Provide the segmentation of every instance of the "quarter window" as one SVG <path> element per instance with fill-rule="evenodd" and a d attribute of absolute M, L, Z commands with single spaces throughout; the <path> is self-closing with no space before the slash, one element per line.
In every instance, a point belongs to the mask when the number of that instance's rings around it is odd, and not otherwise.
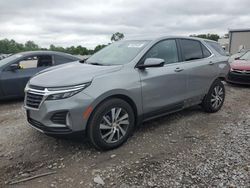
<path fill-rule="evenodd" d="M 203 56 L 205 58 L 209 57 L 210 55 L 211 57 L 211 54 L 209 50 L 202 44 Z"/>
<path fill-rule="evenodd" d="M 178 56 L 177 46 L 175 40 L 166 40 L 158 43 L 149 50 L 145 56 L 145 58 L 143 59 L 150 58 L 157 58 L 164 59 L 165 63 L 167 64 L 174 63 L 179 61 Z"/>
<path fill-rule="evenodd" d="M 216 42 L 206 41 L 206 43 L 210 45 L 212 48 L 213 46 L 213 49 L 217 51 L 220 55 L 226 56 L 226 53 L 222 47 Z"/>
<path fill-rule="evenodd" d="M 181 39 L 180 41 L 182 49 L 182 53 L 183 55 L 184 61 L 187 61 L 199 59 L 203 58 L 203 55 L 201 46 L 200 42 L 195 40 Z"/>

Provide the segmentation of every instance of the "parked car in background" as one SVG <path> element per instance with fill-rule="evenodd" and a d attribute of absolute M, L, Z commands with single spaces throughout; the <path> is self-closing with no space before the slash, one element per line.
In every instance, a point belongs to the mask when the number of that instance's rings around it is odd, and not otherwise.
<path fill-rule="evenodd" d="M 68 65 L 58 68 L 52 68 L 42 72 L 31 78 L 25 89 L 25 107 L 27 111 L 28 122 L 36 129 L 47 134 L 67 134 L 80 131 L 86 131 L 88 138 L 95 147 L 99 149 L 112 149 L 119 146 L 126 141 L 133 131 L 134 127 L 144 121 L 157 117 L 181 110 L 194 105 L 201 104 L 206 112 L 216 112 L 222 107 L 225 96 L 225 90 L 222 82 L 228 73 L 229 69 L 228 58 L 223 50 L 218 43 L 209 40 L 184 37 L 164 37 L 160 38 L 139 40 L 123 40 L 112 44 L 106 47 L 87 59 L 85 63 L 77 63 Z"/>
<path fill-rule="evenodd" d="M 227 82 L 232 83 L 241 84 L 245 84 L 250 85 L 250 51 L 247 51 L 246 53 L 236 60 L 235 60 L 230 64 L 231 68 L 230 72 L 229 73 L 227 78 Z"/>
<path fill-rule="evenodd" d="M 0 60 L 0 99 L 15 98 L 24 96 L 24 89 L 29 79 L 34 75 L 40 71 L 52 66 L 58 65 L 75 61 L 79 61 L 80 59 L 74 56 L 65 53 L 49 51 L 33 51 L 29 52 L 24 52 L 12 55 L 4 59 Z M 64 77 L 63 73 L 61 76 Z"/>
<path fill-rule="evenodd" d="M 0 60 L 1 60 L 11 55 L 12 54 L 0 54 Z"/>

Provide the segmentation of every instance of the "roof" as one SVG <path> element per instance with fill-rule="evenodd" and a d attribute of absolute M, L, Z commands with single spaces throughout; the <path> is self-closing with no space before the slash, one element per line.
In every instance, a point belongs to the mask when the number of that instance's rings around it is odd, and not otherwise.
<path fill-rule="evenodd" d="M 137 37 L 132 37 L 124 39 L 126 40 L 151 40 L 149 41 L 158 40 L 162 40 L 172 38 L 188 39 L 191 39 L 203 41 L 218 42 L 217 41 L 209 40 L 210 39 L 205 39 L 197 37 L 180 36 L 160 36 L 156 37 L 154 36 L 150 37 L 150 36 L 148 37 L 141 36 Z"/>
<path fill-rule="evenodd" d="M 18 53 L 18 54 L 27 55 L 37 54 L 42 55 L 47 55 L 45 54 L 51 55 L 55 55 L 68 56 L 76 58 L 79 58 L 77 57 L 67 53 L 54 51 L 45 50 L 41 50 L 39 51 L 27 51 Z"/>
<path fill-rule="evenodd" d="M 244 29 L 229 29 L 229 32 L 250 32 L 250 28 L 246 28 Z"/>

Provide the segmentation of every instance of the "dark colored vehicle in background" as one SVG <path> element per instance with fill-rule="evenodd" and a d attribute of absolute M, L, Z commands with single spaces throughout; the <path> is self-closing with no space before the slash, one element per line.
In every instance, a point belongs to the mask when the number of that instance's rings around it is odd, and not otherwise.
<path fill-rule="evenodd" d="M 250 85 L 250 51 L 248 51 L 242 56 L 236 60 L 234 61 L 230 64 L 231 68 L 230 72 L 229 73 L 227 78 L 227 82 L 231 83 L 242 84 L 246 84 Z"/>
<path fill-rule="evenodd" d="M 18 98 L 24 96 L 24 89 L 28 81 L 32 76 L 41 71 L 49 67 L 67 63 L 82 60 L 78 58 L 69 54 L 59 52 L 47 51 L 33 51 L 31 52 L 24 52 L 12 55 L 4 59 L 0 60 L 0 99 Z"/>

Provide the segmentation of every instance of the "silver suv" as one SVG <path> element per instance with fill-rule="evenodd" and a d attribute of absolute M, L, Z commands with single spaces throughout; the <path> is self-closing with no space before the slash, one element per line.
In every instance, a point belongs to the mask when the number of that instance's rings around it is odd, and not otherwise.
<path fill-rule="evenodd" d="M 93 145 L 99 149 L 105 150 L 118 147 L 128 139 L 135 127 L 144 121 L 178 111 L 191 106 L 201 104 L 205 111 L 212 113 L 217 111 L 222 107 L 225 96 L 225 90 L 222 82 L 229 71 L 228 59 L 217 42 L 201 39 L 184 37 L 163 37 L 154 39 L 136 40 L 125 40 L 113 43 L 92 56 L 84 62 L 75 63 L 54 67 L 43 71 L 31 78 L 25 89 L 25 105 L 28 121 L 31 126 L 48 135 L 67 134 L 80 131 L 84 131 Z"/>

